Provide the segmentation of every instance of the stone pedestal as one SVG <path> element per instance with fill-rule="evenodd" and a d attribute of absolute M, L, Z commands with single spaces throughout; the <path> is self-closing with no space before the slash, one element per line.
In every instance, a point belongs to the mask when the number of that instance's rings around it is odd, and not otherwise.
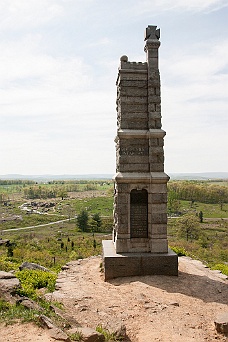
<path fill-rule="evenodd" d="M 148 26 L 145 33 L 145 51 L 147 55 L 147 62 L 143 63 L 129 62 L 127 56 L 121 56 L 117 82 L 117 135 L 115 140 L 116 146 L 116 166 L 114 202 L 114 225 L 112 241 L 103 243 L 103 250 L 105 278 L 110 279 L 111 275 L 115 277 L 127 275 L 152 274 L 164 274 L 177 275 L 177 256 L 168 250 L 167 231 L 167 183 L 169 178 L 164 172 L 164 152 L 163 148 L 165 132 L 161 128 L 161 111 L 160 78 L 158 66 L 158 55 L 160 32 L 155 26 Z M 129 263 L 129 273 L 127 271 Z M 170 268 L 170 272 L 166 268 Z"/>
<path fill-rule="evenodd" d="M 177 256 L 172 250 L 168 249 L 168 252 L 163 254 L 157 253 L 138 253 L 134 252 L 130 253 L 116 253 L 113 242 L 109 240 L 102 241 L 103 253 L 103 260 L 105 273 L 105 281 L 115 278 L 120 277 L 142 276 L 145 275 L 159 275 L 178 276 L 178 261 Z"/>

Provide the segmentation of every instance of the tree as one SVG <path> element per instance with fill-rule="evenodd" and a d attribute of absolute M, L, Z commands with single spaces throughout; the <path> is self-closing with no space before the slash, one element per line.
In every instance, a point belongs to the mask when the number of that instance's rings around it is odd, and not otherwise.
<path fill-rule="evenodd" d="M 67 198 L 68 194 L 66 190 L 65 189 L 61 189 L 61 187 L 58 192 L 58 196 L 61 197 L 62 201 L 64 198 Z"/>
<path fill-rule="evenodd" d="M 102 221 L 99 213 L 95 213 L 92 217 L 91 224 L 90 222 L 91 230 L 94 232 L 98 232 L 100 230 L 102 223 Z"/>
<path fill-rule="evenodd" d="M 203 223 L 203 212 L 201 211 L 200 210 L 199 215 L 200 223 Z"/>
<path fill-rule="evenodd" d="M 79 228 L 80 229 L 84 232 L 85 231 L 88 229 L 88 215 L 87 211 L 83 210 L 79 213 L 81 214 L 78 214 L 77 219 L 77 224 Z"/>
<path fill-rule="evenodd" d="M 171 188 L 168 192 L 168 209 L 170 214 L 172 213 L 177 214 L 179 212 L 180 204 L 180 203 L 178 199 L 178 195 L 176 191 L 172 189 Z"/>
<path fill-rule="evenodd" d="M 199 223 L 197 218 L 194 214 L 188 213 L 178 220 L 179 224 L 179 228 L 178 232 L 180 236 L 185 237 L 186 237 L 187 242 L 190 238 L 190 240 L 197 239 L 199 238 L 200 230 L 200 228 Z"/>

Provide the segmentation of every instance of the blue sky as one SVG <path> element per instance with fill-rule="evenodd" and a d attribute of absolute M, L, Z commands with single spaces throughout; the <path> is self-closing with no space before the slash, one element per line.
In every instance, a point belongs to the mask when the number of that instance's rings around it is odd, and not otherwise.
<path fill-rule="evenodd" d="M 116 133 L 116 81 L 119 59 L 123 55 L 127 55 L 130 61 L 145 61 L 144 44 L 144 30 L 149 25 L 156 25 L 161 29 L 160 68 L 162 87 L 162 125 L 167 134 L 165 140 L 165 169 L 166 173 L 185 172 L 228 171 L 228 126 L 227 122 L 228 102 L 228 4 L 227 0 L 93 0 L 1 0 L 0 7 L 0 174 L 68 174 L 115 173 L 115 149 L 114 140 Z"/>

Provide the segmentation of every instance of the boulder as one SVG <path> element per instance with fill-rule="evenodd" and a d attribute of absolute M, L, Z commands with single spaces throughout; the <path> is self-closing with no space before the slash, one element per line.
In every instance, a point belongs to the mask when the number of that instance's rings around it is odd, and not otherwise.
<path fill-rule="evenodd" d="M 12 297 L 15 295 L 16 290 L 20 288 L 20 283 L 18 279 L 10 272 L 8 272 L 0 271 L 0 297 L 3 299 L 12 303 L 14 303 L 16 302 L 16 298 Z"/>
<path fill-rule="evenodd" d="M 34 270 L 41 270 L 47 272 L 49 272 L 49 270 L 43 266 L 39 265 L 35 263 L 25 262 L 23 262 L 19 267 L 20 271 L 25 269 Z"/>

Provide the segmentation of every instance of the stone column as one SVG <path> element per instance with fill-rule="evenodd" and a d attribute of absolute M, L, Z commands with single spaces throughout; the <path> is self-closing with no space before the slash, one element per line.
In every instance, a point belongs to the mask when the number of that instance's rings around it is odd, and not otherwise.
<path fill-rule="evenodd" d="M 128 57 L 124 55 L 120 59 L 117 81 L 117 135 L 115 140 L 116 144 L 116 166 L 114 204 L 114 226 L 112 242 L 103 241 L 103 251 L 105 266 L 105 275 L 106 279 L 118 276 L 146 274 L 177 274 L 177 255 L 168 249 L 167 232 L 167 183 L 169 178 L 164 172 L 164 153 L 163 149 L 165 132 L 161 128 L 161 108 L 160 77 L 158 65 L 158 50 L 160 46 L 160 31 L 154 26 L 148 26 L 145 32 L 145 42 L 146 62 L 129 62 Z"/>

